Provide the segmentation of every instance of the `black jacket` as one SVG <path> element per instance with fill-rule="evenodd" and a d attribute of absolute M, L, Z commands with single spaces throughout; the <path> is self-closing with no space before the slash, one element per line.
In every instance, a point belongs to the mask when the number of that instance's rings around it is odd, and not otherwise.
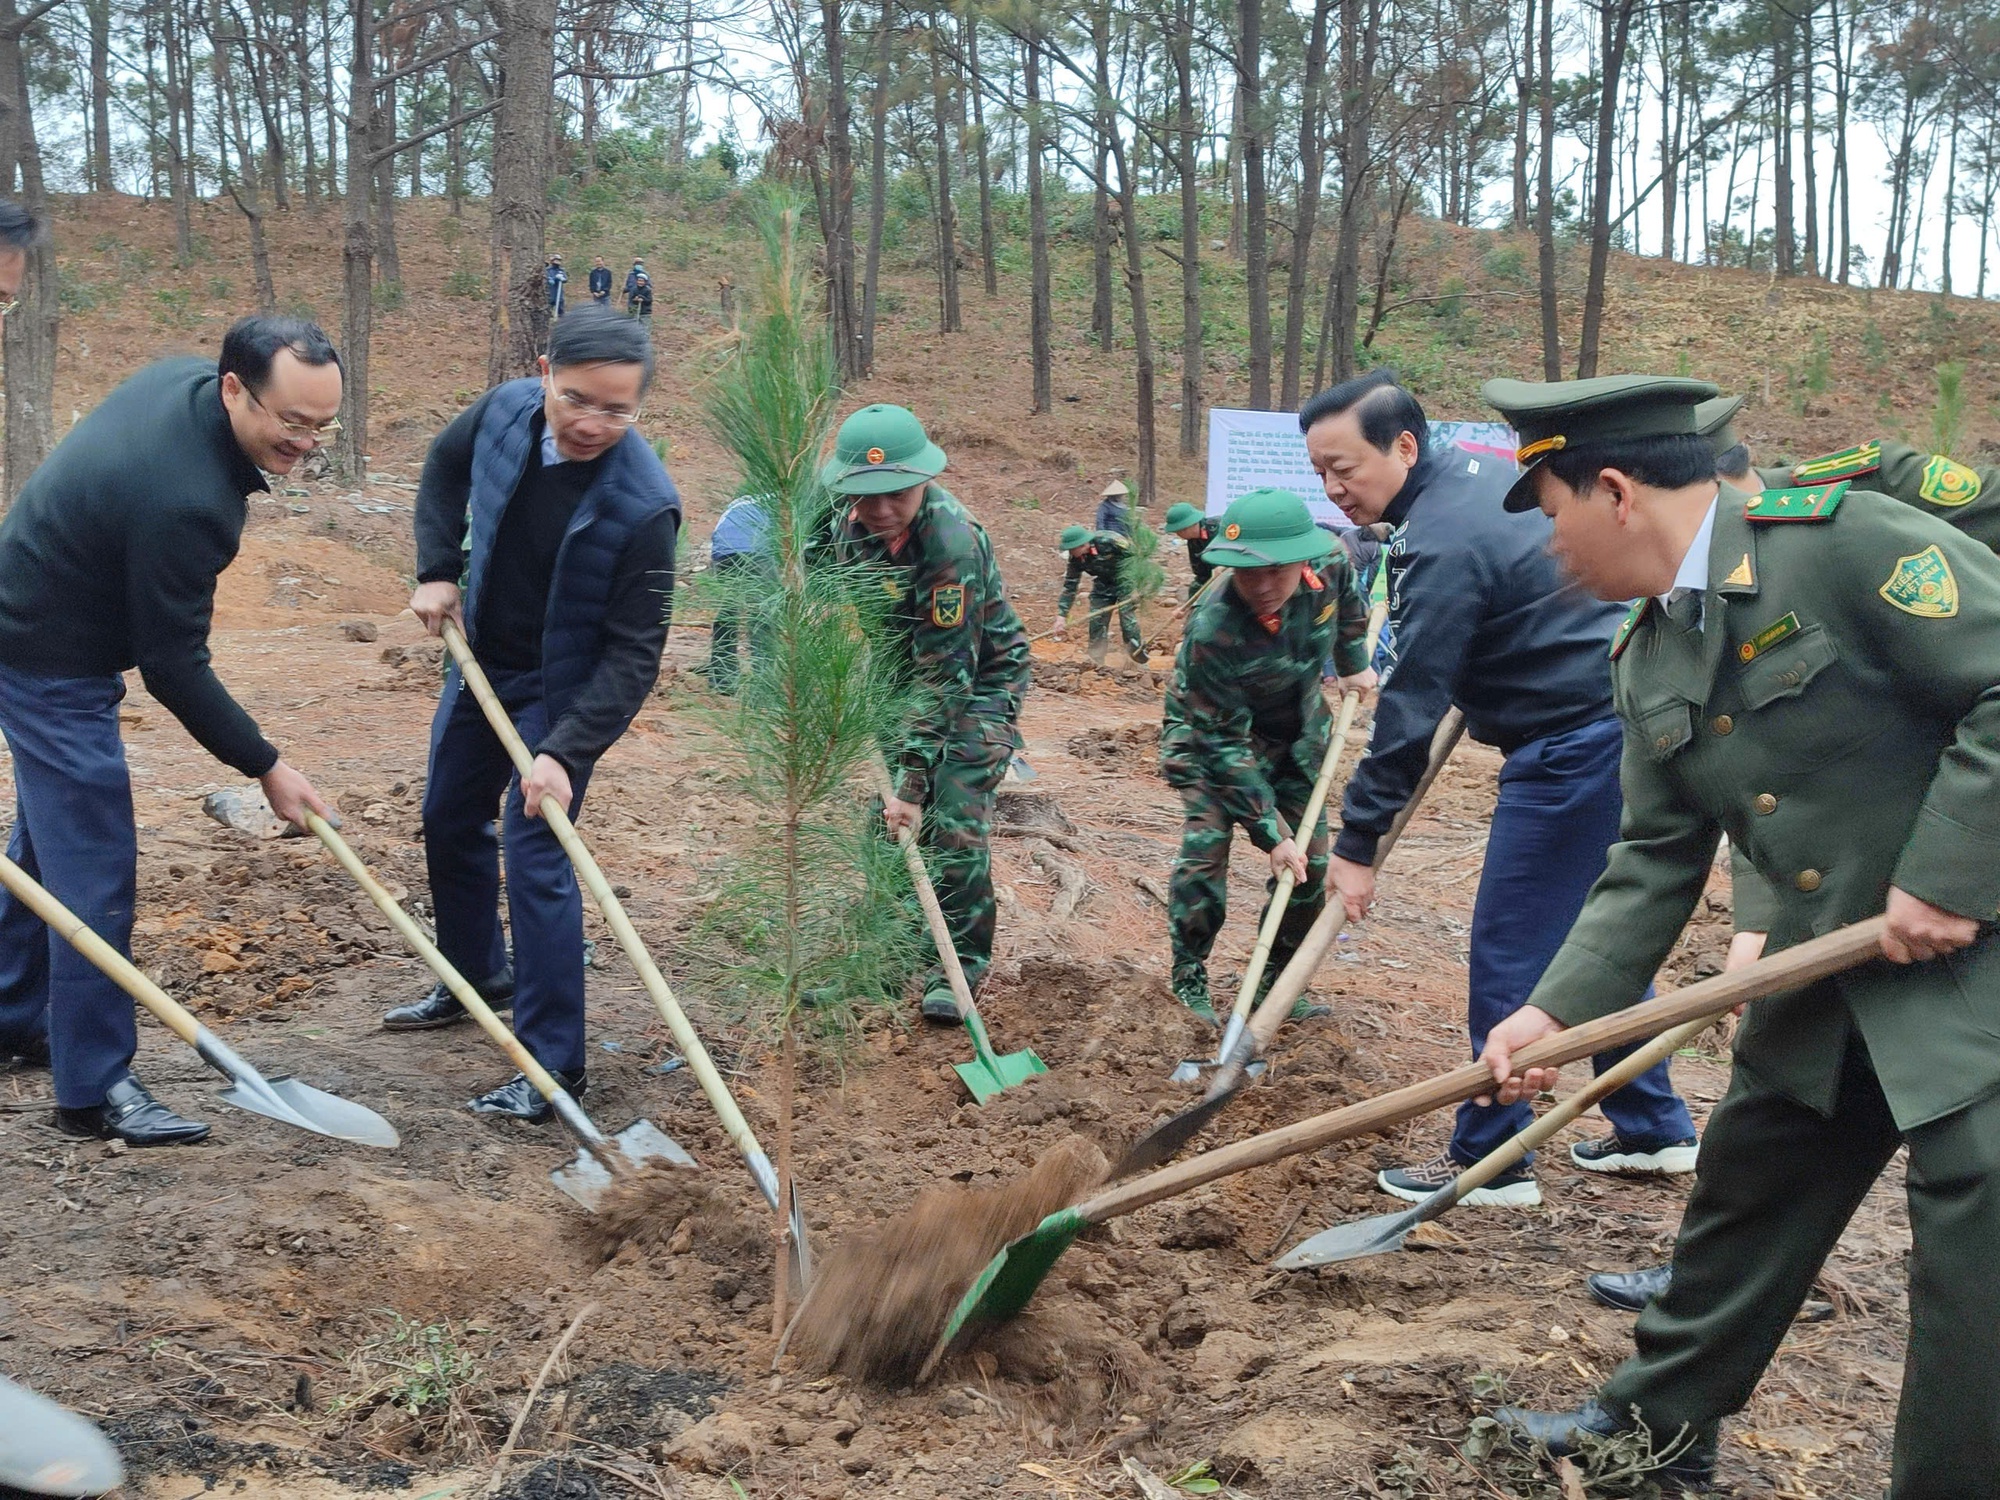
<path fill-rule="evenodd" d="M 610 270 L 604 267 L 596 267 L 589 272 L 588 291 L 593 298 L 608 299 L 612 288 L 612 276 Z"/>
<path fill-rule="evenodd" d="M 268 489 L 264 477 L 236 443 L 222 401 L 215 361 L 187 356 L 153 364 L 125 380 L 73 429 L 29 479 L 0 526 L 0 662 L 23 672 L 52 677 L 112 676 L 136 666 L 147 688 L 210 754 L 247 776 L 262 776 L 279 757 L 210 666 L 209 638 L 217 576 L 238 554 L 249 492 Z"/>
<path fill-rule="evenodd" d="M 1370 748 L 1348 782 L 1336 854 L 1365 864 L 1420 779 L 1433 733 L 1449 706 L 1463 710 L 1471 737 L 1509 753 L 1526 744 L 1612 715 L 1608 647 L 1627 607 L 1595 600 L 1564 578 L 1548 550 L 1551 523 L 1538 513 L 1508 514 L 1501 501 L 1517 475 L 1511 464 L 1454 446 L 1425 455 L 1383 517 L 1394 525 L 1386 563 L 1397 660 L 1379 694 Z"/>

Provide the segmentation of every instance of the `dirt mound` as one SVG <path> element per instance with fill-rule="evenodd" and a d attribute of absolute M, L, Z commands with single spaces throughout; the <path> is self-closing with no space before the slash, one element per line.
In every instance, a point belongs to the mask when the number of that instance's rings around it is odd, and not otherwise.
<path fill-rule="evenodd" d="M 973 1190 L 937 1189 L 922 1194 L 909 1212 L 871 1234 L 847 1241 L 833 1253 L 811 1290 L 795 1324 L 793 1345 L 808 1368 L 836 1371 L 879 1384 L 901 1384 L 912 1378 L 940 1335 L 957 1300 L 998 1250 L 1102 1180 L 1109 1167 L 1103 1152 L 1092 1143 L 1072 1135 L 1044 1155 L 1024 1178 L 999 1188 Z"/>
<path fill-rule="evenodd" d="M 1155 723 L 1138 723 L 1114 726 L 1094 726 L 1070 738 L 1065 746 L 1069 754 L 1078 759 L 1108 769 L 1114 768 L 1132 774 L 1158 776 L 1159 726 Z"/>
<path fill-rule="evenodd" d="M 710 1175 L 655 1161 L 632 1173 L 607 1193 L 596 1211 L 579 1227 L 585 1243 L 605 1260 L 630 1244 L 635 1253 L 692 1249 L 710 1263 L 752 1264 L 757 1253 L 771 1243 L 768 1231 L 743 1219 Z"/>

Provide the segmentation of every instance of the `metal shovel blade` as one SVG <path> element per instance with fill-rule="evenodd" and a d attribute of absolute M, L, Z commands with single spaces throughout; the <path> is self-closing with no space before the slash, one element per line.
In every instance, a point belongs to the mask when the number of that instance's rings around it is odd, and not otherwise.
<path fill-rule="evenodd" d="M 1224 1048 L 1213 1059 L 1182 1059 L 1170 1076 L 1170 1081 L 1176 1084 L 1186 1085 L 1199 1082 L 1203 1073 L 1221 1067 L 1226 1057 L 1228 1049 Z M 1256 1059 L 1245 1066 L 1245 1076 L 1252 1078 L 1260 1077 L 1268 1065 L 1263 1059 Z"/>
<path fill-rule="evenodd" d="M 245 1067 L 245 1072 L 232 1071 L 233 1084 L 219 1093 L 221 1100 L 238 1108 L 333 1138 L 381 1148 L 395 1148 L 399 1143 L 399 1135 L 386 1119 L 366 1107 L 312 1087 L 286 1075 L 268 1078 Z"/>
<path fill-rule="evenodd" d="M 1303 1269 L 1393 1252 L 1401 1248 L 1411 1232 L 1426 1219 L 1420 1205 L 1410 1209 L 1335 1226 L 1307 1239 L 1272 1263 L 1278 1270 Z"/>
<path fill-rule="evenodd" d="M 789 1224 L 788 1269 L 793 1282 L 793 1295 L 802 1295 L 811 1282 L 811 1257 L 802 1208 L 795 1179 L 791 1185 L 788 1213 Z"/>
<path fill-rule="evenodd" d="M 1158 1166 L 1171 1159 L 1232 1100 L 1244 1084 L 1240 1077 L 1237 1084 L 1227 1091 L 1211 1095 L 1163 1121 L 1135 1143 L 1111 1170 L 1108 1180 L 1115 1181 Z"/>
<path fill-rule="evenodd" d="M 971 1061 L 954 1065 L 957 1073 L 977 1103 L 984 1104 L 1007 1088 L 1049 1070 L 1046 1065 L 1032 1050 L 1024 1049 L 1011 1054 L 1001 1055 L 987 1053 Z"/>
<path fill-rule="evenodd" d="M 677 1168 L 697 1169 L 694 1159 L 678 1144 L 645 1119 L 639 1119 L 608 1140 L 604 1148 L 626 1169 L 641 1170 L 647 1162 L 658 1161 Z M 585 1145 L 568 1165 L 551 1170 L 550 1177 L 556 1187 L 588 1211 L 596 1212 L 616 1180 L 613 1173 L 592 1149 Z"/>
<path fill-rule="evenodd" d="M 126 1476 L 116 1448 L 93 1424 L 29 1390 L 0 1377 L 0 1485 L 37 1495 L 80 1497 L 101 1495 L 122 1485 Z"/>

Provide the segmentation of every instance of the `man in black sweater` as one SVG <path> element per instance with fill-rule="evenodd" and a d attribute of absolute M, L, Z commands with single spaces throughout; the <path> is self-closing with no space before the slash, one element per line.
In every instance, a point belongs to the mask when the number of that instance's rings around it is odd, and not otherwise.
<path fill-rule="evenodd" d="M 1618 834 L 1623 731 L 1612 709 L 1609 652 L 1623 607 L 1597 601 L 1563 579 L 1548 549 L 1548 524 L 1522 526 L 1499 505 L 1517 475 L 1507 462 L 1458 447 L 1433 448 L 1423 408 L 1389 373 L 1379 372 L 1335 386 L 1304 403 L 1298 420 L 1328 498 L 1358 527 L 1388 521 L 1388 594 L 1397 654 L 1381 688 L 1369 750 L 1349 779 L 1329 874 L 1353 921 L 1364 917 L 1374 896 L 1376 847 L 1422 775 L 1434 730 L 1449 707 L 1461 708 L 1473 739 L 1498 747 L 1505 757 L 1475 905 L 1469 947 L 1468 1027 L 1475 1056 L 1488 1030 L 1522 1005 L 1567 933 Z M 1695 1129 L 1662 1064 L 1607 1098 L 1601 1108 L 1615 1134 L 1572 1148 L 1575 1164 L 1599 1172 L 1690 1173 L 1696 1157 Z M 1531 1107 L 1467 1104 L 1446 1150 L 1420 1165 L 1383 1171 L 1377 1183 L 1390 1194 L 1418 1201 L 1528 1125 Z M 1476 1206 L 1535 1206 L 1541 1197 L 1529 1163 L 1522 1163 L 1461 1200 Z M 1623 1054 L 1599 1056 L 1599 1070 Z"/>
<path fill-rule="evenodd" d="M 423 820 L 439 947 L 498 1009 L 512 1005 L 521 1042 L 576 1095 L 583 1094 L 585 985 L 581 895 L 568 857 L 540 814 L 548 796 L 577 816 L 594 764 L 631 723 L 656 679 L 669 619 L 680 499 L 662 464 L 634 426 L 654 362 L 646 329 L 605 309 L 586 305 L 556 325 L 539 376 L 494 387 L 444 429 L 430 448 L 415 504 L 419 583 L 409 607 L 434 635 L 448 617 L 461 625 L 534 759 L 530 776 L 517 782 L 510 758 L 455 669 L 447 675 L 432 731 Z M 409 1031 L 453 1024 L 465 1012 L 440 984 L 422 998 L 385 1014 L 384 1028 Z M 520 1074 L 470 1102 L 474 1110 L 542 1122 L 551 1109 Z M 510 969 L 499 919 L 499 852 L 492 826 L 501 796 L 514 962 Z"/>
<path fill-rule="evenodd" d="M 247 493 L 268 488 L 260 470 L 283 475 L 336 430 L 342 385 L 338 355 L 321 329 L 299 319 L 261 316 L 242 319 L 226 333 L 218 362 L 189 357 L 159 362 L 128 378 L 75 427 L 28 481 L 0 527 L 0 725 L 13 756 L 18 808 L 7 854 L 121 953 L 128 953 L 136 890 L 136 841 L 129 776 L 117 724 L 125 671 L 136 666 L 148 690 L 215 758 L 260 781 L 275 813 L 297 825 L 306 809 L 331 814 L 306 777 L 285 763 L 211 670 L 208 640 L 217 575 L 235 558 L 247 513 Z M 209 1130 L 156 1102 L 130 1072 L 136 1037 L 132 1000 L 19 903 L 0 894 L 0 1053 L 52 1060 L 58 1125 L 65 1133 L 150 1145 L 200 1140 Z"/>

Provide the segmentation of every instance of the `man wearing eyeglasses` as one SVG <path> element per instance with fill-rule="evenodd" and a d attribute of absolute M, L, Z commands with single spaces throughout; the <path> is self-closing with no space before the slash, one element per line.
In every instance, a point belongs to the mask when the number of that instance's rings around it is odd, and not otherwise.
<path fill-rule="evenodd" d="M 430 448 L 415 504 L 419 583 L 409 607 L 434 635 L 447 618 L 459 623 L 534 758 L 530 776 L 517 780 L 509 756 L 454 668 L 447 674 L 432 729 L 423 823 L 439 947 L 497 1009 L 514 1008 L 516 1035 L 574 1096 L 584 1092 L 585 979 L 581 896 L 570 861 L 540 813 L 549 795 L 576 818 L 592 768 L 632 721 L 656 679 L 668 625 L 680 502 L 674 483 L 634 425 L 654 366 L 647 328 L 601 307 L 583 306 L 556 324 L 539 376 L 510 381 L 489 391 L 445 428 Z M 441 984 L 383 1018 L 386 1030 L 430 1029 L 463 1020 L 463 1007 Z M 473 1111 L 542 1122 L 551 1109 L 520 1074 L 470 1102 Z M 499 848 L 492 827 L 504 793 L 502 825 L 514 959 L 511 967 L 499 920 Z"/>
<path fill-rule="evenodd" d="M 130 376 L 75 427 L 28 481 L 0 526 L 0 725 L 12 754 L 17 801 L 8 855 L 118 951 L 129 955 L 136 887 L 136 842 L 131 787 L 117 720 L 126 670 L 136 666 L 147 689 L 215 758 L 260 781 L 273 811 L 296 826 L 306 810 L 332 815 L 308 779 L 283 760 L 211 668 L 209 641 L 216 577 L 237 554 L 250 492 L 268 488 L 262 473 L 285 474 L 337 428 L 343 385 L 338 356 L 322 329 L 298 319 L 257 315 L 229 328 L 217 360 L 169 358 Z M 153 1099 L 131 1071 L 137 1036 L 131 999 L 17 901 L 0 894 L 0 1052 L 52 1065 L 59 1130 L 146 1147 L 200 1140 L 209 1130 Z M 7 216 L 0 212 L 0 274 L 8 257 Z"/>

